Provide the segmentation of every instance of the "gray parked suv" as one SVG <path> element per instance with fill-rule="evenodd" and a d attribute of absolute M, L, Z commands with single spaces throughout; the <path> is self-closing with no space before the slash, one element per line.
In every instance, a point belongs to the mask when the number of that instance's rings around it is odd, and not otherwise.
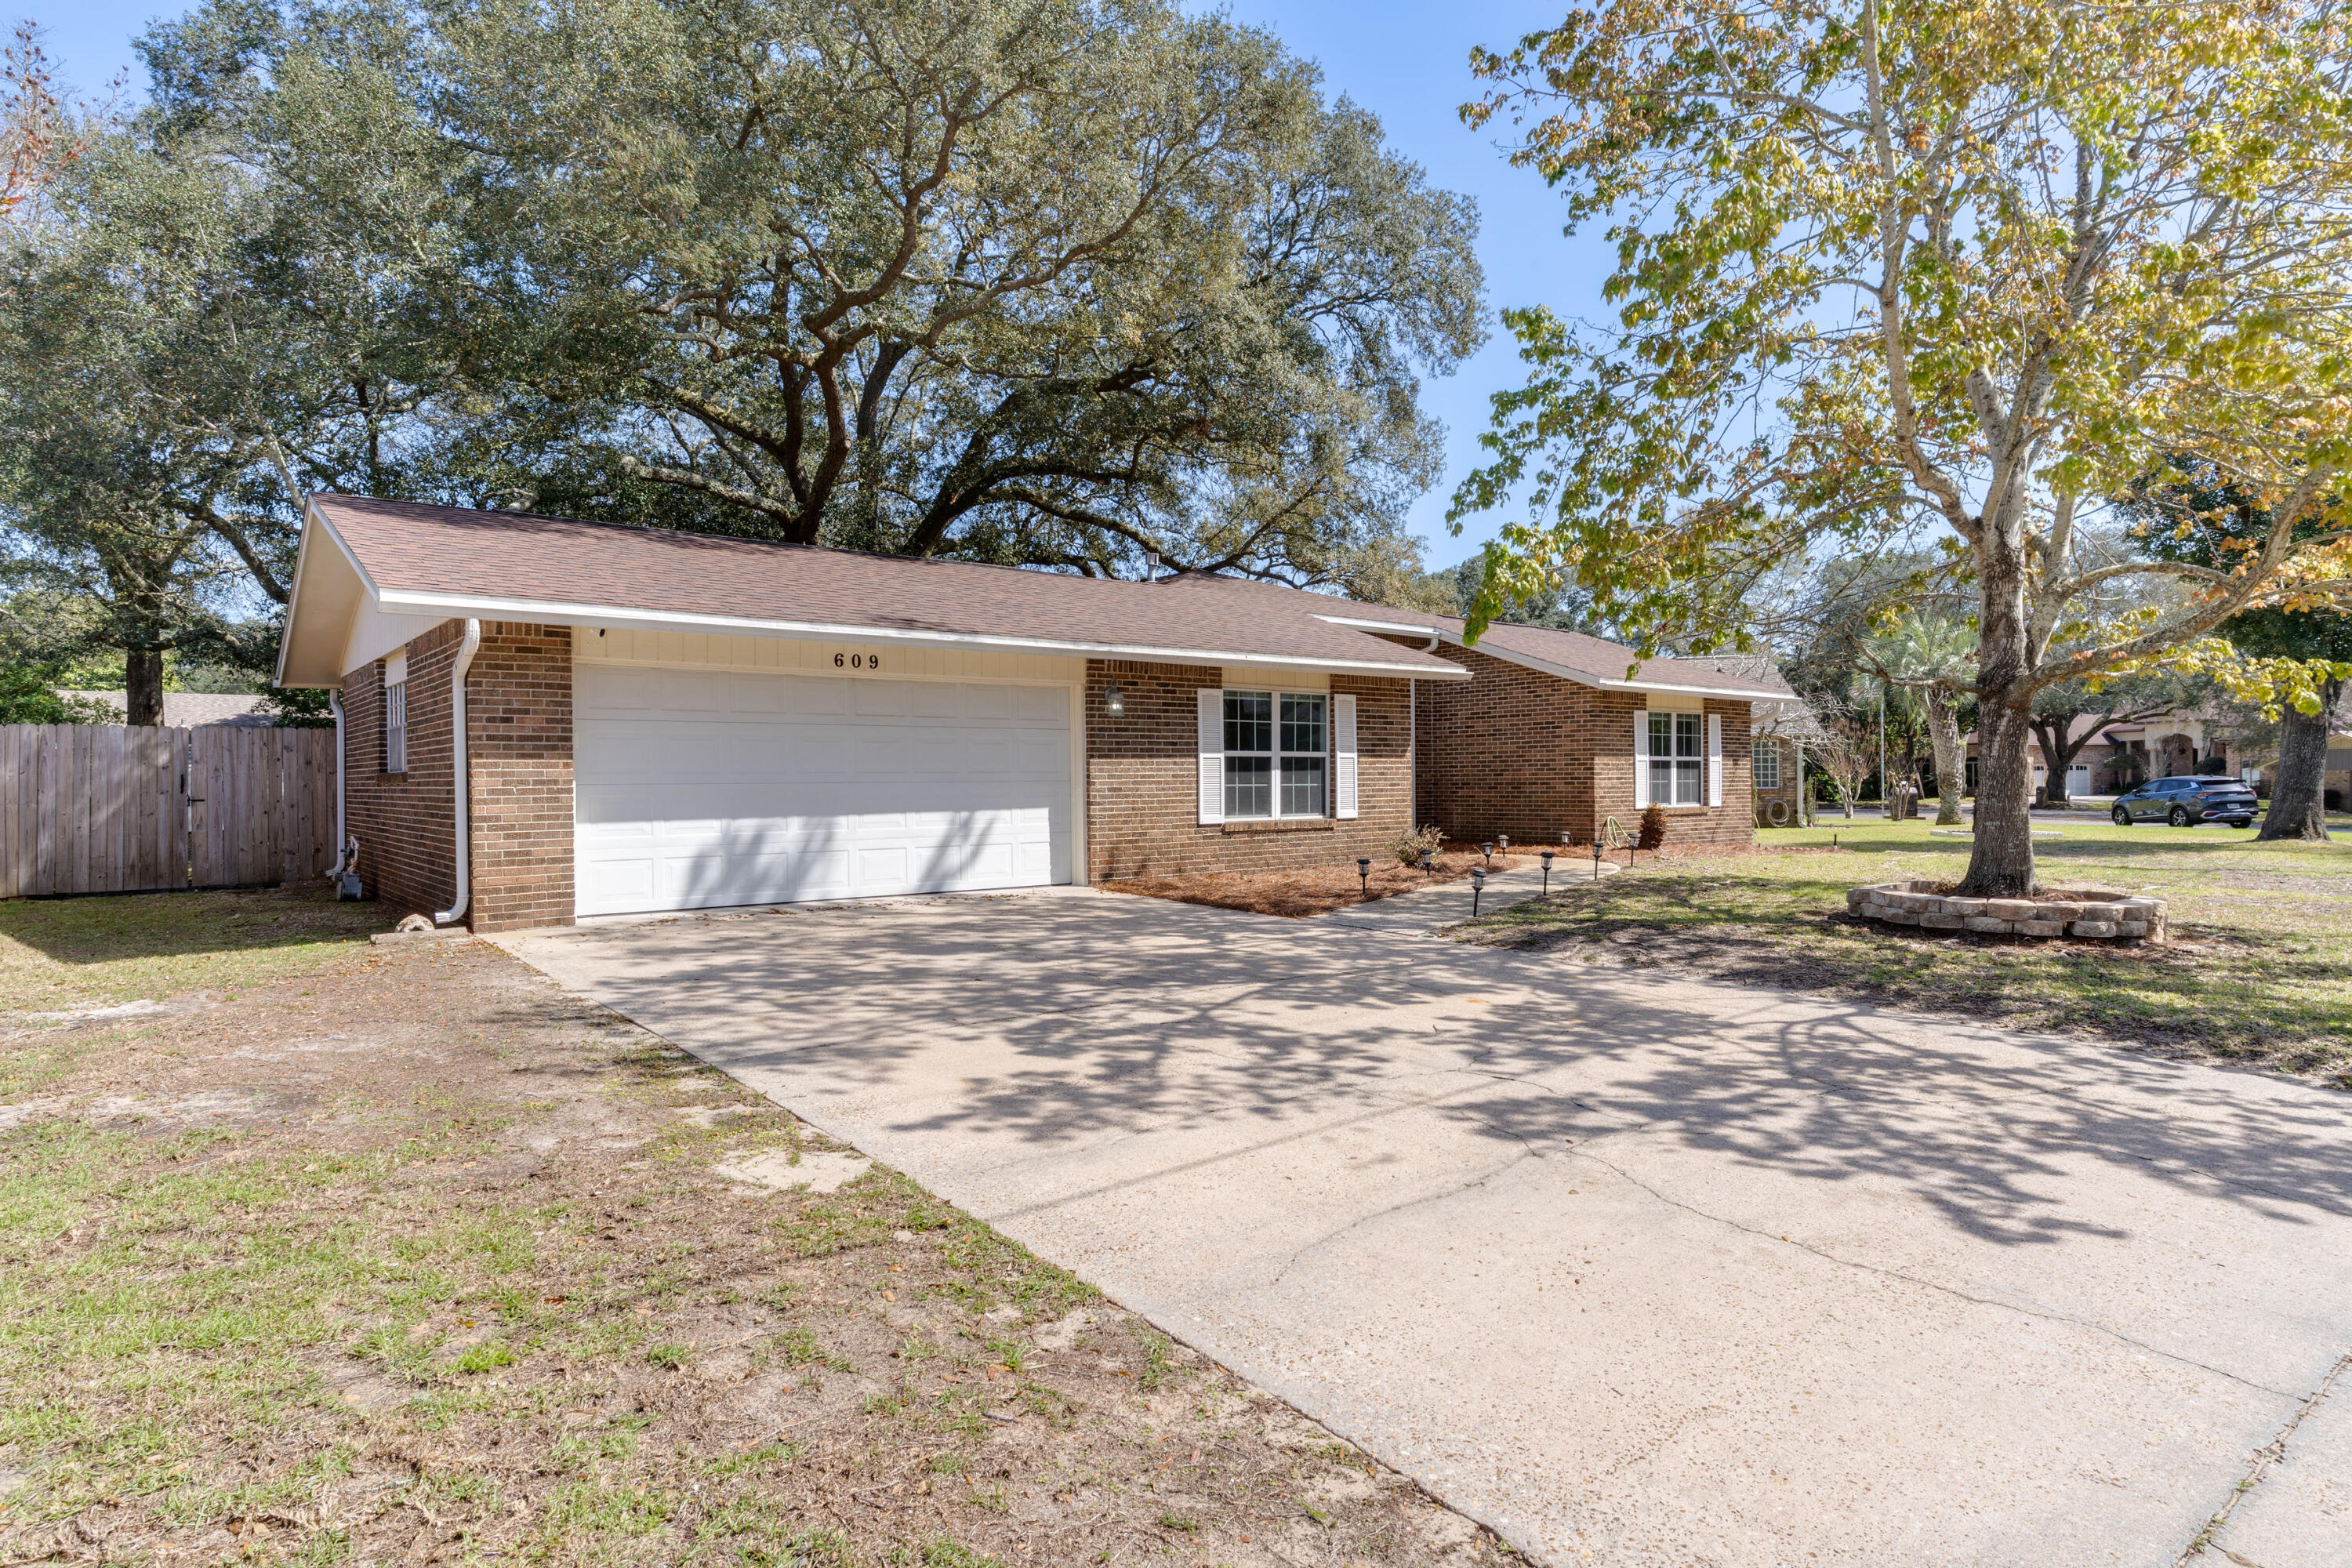
<path fill-rule="evenodd" d="M 2181 776 L 2152 780 L 2117 798 L 2112 812 L 2113 820 L 2121 826 L 2138 821 L 2163 820 L 2175 826 L 2187 826 L 2200 822 L 2224 821 L 2241 829 L 2251 825 L 2259 810 L 2257 796 L 2242 780 L 2224 776 Z"/>

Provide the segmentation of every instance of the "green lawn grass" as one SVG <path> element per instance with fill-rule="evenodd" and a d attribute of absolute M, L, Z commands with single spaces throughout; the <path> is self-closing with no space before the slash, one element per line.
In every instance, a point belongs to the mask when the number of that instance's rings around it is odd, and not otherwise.
<path fill-rule="evenodd" d="M 0 901 L 0 1013 L 70 1010 L 196 992 L 223 994 L 293 976 L 390 925 L 389 906 L 368 902 L 338 902 L 322 883 L 279 889 L 97 896 Z"/>
<path fill-rule="evenodd" d="M 1762 831 L 1756 852 L 1645 858 L 1628 874 L 1494 913 L 1461 931 L 1465 938 L 1589 961 L 1656 968 L 2005 1023 L 2011 1026 L 2101 1037 L 2163 1050 L 2317 1076 L 2352 1089 L 2352 844 L 2257 844 L 2251 830 L 2113 826 L 2075 817 L 2037 824 L 2062 836 L 2036 843 L 2044 884 L 2151 891 L 2169 900 L 2173 942 L 2128 947 L 1893 931 L 1845 919 L 1844 893 L 1851 886 L 1898 878 L 1956 879 L 1966 867 L 1969 840 L 1935 835 L 1932 823 L 1825 818 L 1818 828 Z"/>

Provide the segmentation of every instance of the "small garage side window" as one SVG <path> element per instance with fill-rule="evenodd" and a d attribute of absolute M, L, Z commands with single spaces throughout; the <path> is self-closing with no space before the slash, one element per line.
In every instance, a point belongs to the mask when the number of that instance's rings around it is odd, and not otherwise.
<path fill-rule="evenodd" d="M 1755 743 L 1753 756 L 1753 781 L 1756 790 L 1777 791 L 1780 786 L 1780 758 L 1777 740 L 1760 737 Z"/>
<path fill-rule="evenodd" d="M 1227 820 L 1277 817 L 1320 817 L 1328 814 L 1328 699 L 1324 694 L 1229 690 L 1223 694 L 1224 816 Z"/>
<path fill-rule="evenodd" d="M 406 771 L 407 721 L 406 716 L 406 662 L 404 655 L 386 661 L 383 689 L 383 768 L 386 773 L 401 773 Z"/>

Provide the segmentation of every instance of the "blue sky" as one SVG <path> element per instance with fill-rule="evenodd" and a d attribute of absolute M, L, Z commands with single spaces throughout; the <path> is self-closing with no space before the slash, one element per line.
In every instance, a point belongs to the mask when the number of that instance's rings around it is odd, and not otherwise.
<path fill-rule="evenodd" d="M 1423 165 L 1435 184 L 1474 195 L 1481 210 L 1480 256 L 1487 277 L 1490 308 L 1542 302 L 1570 316 L 1594 313 L 1609 258 L 1588 234 L 1569 241 L 1560 236 L 1558 200 L 1533 174 L 1509 168 L 1487 135 L 1464 129 L 1455 110 L 1474 92 L 1465 63 L 1474 44 L 1499 47 L 1563 15 L 1567 0 L 1456 0 L 1453 4 L 1412 5 L 1389 0 L 1232 0 L 1233 16 L 1277 33 L 1296 53 L 1320 62 L 1329 94 L 1349 96 L 1381 117 L 1392 144 Z M 1465 559 L 1492 531 L 1493 519 L 1473 520 L 1455 539 L 1442 521 L 1451 487 L 1475 465 L 1489 394 L 1519 379 L 1517 354 L 1499 329 L 1486 349 L 1453 377 L 1428 385 L 1425 401 L 1450 430 L 1446 477 L 1412 509 L 1412 523 L 1426 540 L 1432 565 Z M 179 14 L 184 6 L 124 0 L 32 0 L 28 14 L 47 29 L 48 48 L 69 81 L 89 91 L 121 70 L 136 70 L 129 42 L 153 19 Z"/>

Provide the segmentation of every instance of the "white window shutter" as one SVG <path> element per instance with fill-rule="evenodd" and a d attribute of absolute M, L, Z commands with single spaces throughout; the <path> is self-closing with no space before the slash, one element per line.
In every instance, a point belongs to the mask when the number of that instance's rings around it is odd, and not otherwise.
<path fill-rule="evenodd" d="M 1337 818 L 1352 819 L 1359 817 L 1359 763 L 1357 735 L 1357 698 L 1351 694 L 1337 694 L 1333 699 L 1333 724 L 1335 750 Z"/>
<path fill-rule="evenodd" d="M 1650 770 L 1648 765 L 1649 727 L 1650 715 L 1648 710 L 1636 710 L 1633 717 L 1634 730 L 1633 766 L 1634 772 L 1634 805 L 1636 809 L 1645 809 L 1650 804 Z"/>
<path fill-rule="evenodd" d="M 1710 713 L 1706 720 L 1707 767 L 1707 803 L 1710 807 L 1721 807 L 1723 801 L 1722 715 Z"/>
<path fill-rule="evenodd" d="M 1223 823 L 1223 689 L 1201 689 L 1197 691 L 1198 821 L 1202 825 Z"/>

